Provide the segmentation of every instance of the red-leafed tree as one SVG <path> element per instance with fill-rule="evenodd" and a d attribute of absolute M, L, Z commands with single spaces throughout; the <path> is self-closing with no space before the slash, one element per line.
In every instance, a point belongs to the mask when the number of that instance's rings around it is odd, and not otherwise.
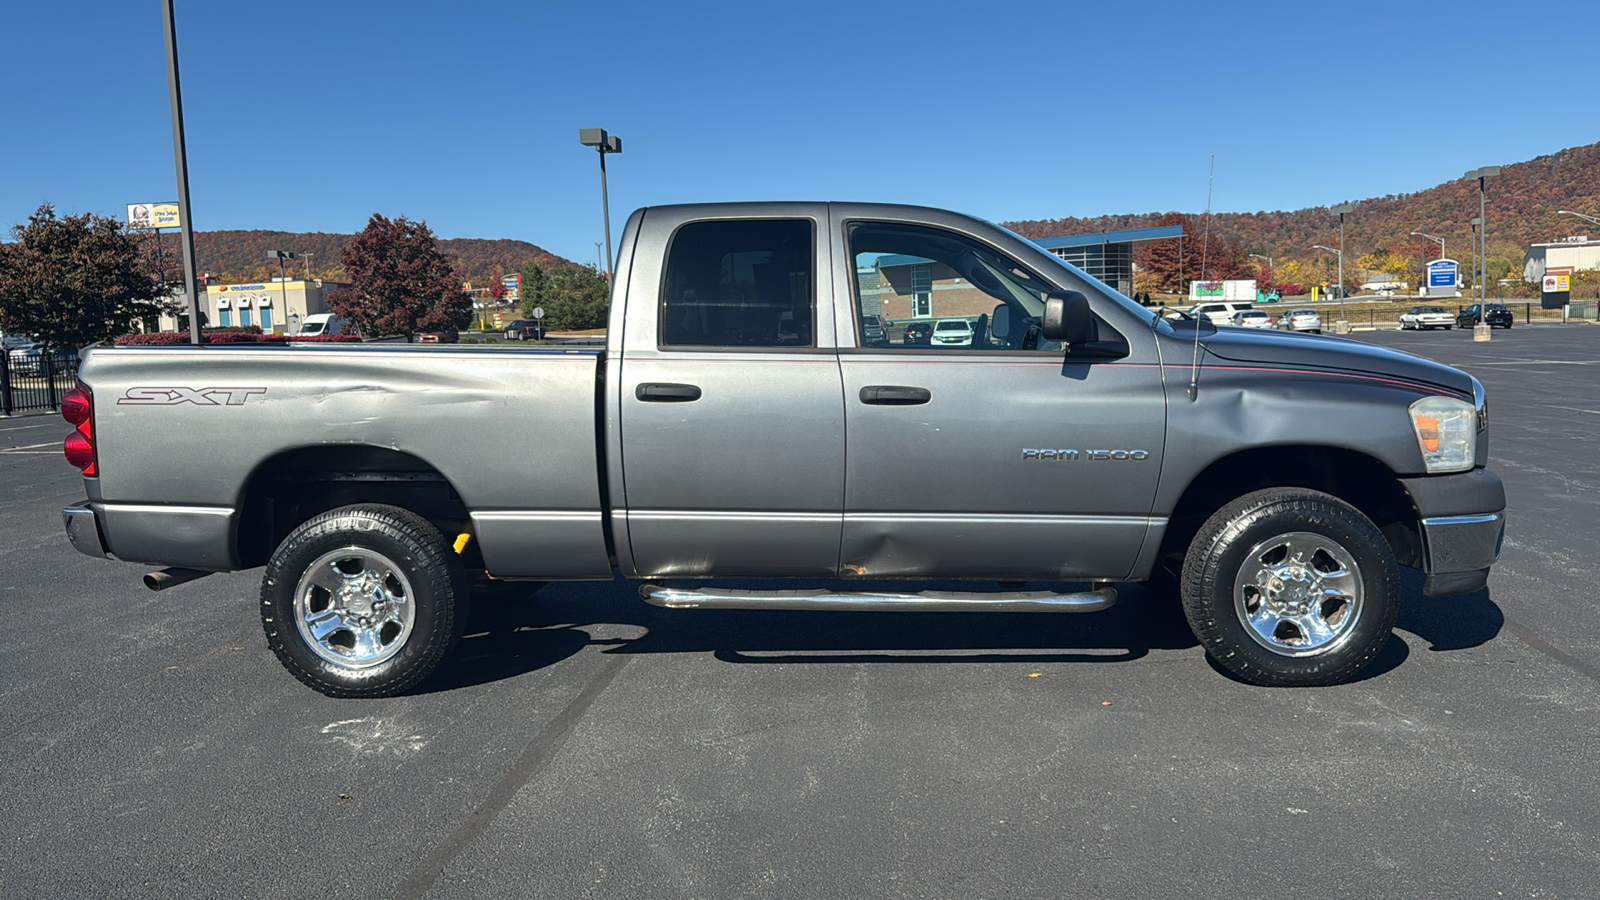
<path fill-rule="evenodd" d="M 137 318 L 153 323 L 162 311 L 175 312 L 152 259 L 141 252 L 141 243 L 119 221 L 89 213 L 60 217 L 49 203 L 40 206 L 25 224 L 11 228 L 12 242 L 0 243 L 0 331 L 30 335 L 48 343 L 76 346 L 127 332 Z"/>
<path fill-rule="evenodd" d="M 437 239 L 424 222 L 398 217 L 392 220 L 375 213 L 364 230 L 351 239 L 340 255 L 352 286 L 332 293 L 327 301 L 334 312 L 358 325 L 363 335 L 410 334 L 420 331 L 462 329 L 472 320 L 472 304 L 454 271 L 452 260 L 439 248 Z"/>
<path fill-rule="evenodd" d="M 1180 272 L 1189 279 L 1195 278 L 1198 270 L 1198 258 L 1199 244 L 1195 239 L 1194 224 L 1190 217 L 1177 213 L 1166 213 L 1155 222 L 1155 226 L 1182 225 L 1182 242 L 1176 239 L 1157 241 L 1145 245 L 1136 250 L 1134 262 L 1141 272 L 1149 273 L 1154 279 L 1160 291 L 1170 293 L 1181 293 Z"/>

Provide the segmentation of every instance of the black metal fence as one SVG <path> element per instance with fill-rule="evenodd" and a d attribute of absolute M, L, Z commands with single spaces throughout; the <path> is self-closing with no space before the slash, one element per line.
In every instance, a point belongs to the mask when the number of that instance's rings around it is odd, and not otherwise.
<path fill-rule="evenodd" d="M 61 396 L 75 385 L 79 361 L 76 351 L 69 349 L 49 350 L 41 349 L 37 352 L 25 350 L 0 351 L 0 415 L 8 415 L 20 411 L 45 409 L 54 410 L 59 408 Z"/>

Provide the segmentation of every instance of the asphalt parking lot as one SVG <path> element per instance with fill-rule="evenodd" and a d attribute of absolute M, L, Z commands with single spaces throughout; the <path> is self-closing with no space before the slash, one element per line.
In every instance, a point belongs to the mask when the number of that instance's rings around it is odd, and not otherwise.
<path fill-rule="evenodd" d="M 1363 680 L 1336 688 L 1269 690 L 1233 682 L 1209 666 L 1171 598 L 1132 586 L 1112 611 L 1079 616 L 666 612 L 639 603 L 631 583 L 559 585 L 482 602 L 458 657 L 414 695 L 381 701 L 332 701 L 297 684 L 266 649 L 255 608 L 259 571 L 216 576 L 154 595 L 138 583 L 145 568 L 83 558 L 65 542 L 58 509 L 83 497 L 80 480 L 59 454 L 66 425 L 48 415 L 0 419 L 0 898 L 171 897 L 483 898 L 488 897 L 1326 897 L 1593 896 L 1600 864 L 1600 441 L 1600 327 L 1520 326 L 1475 344 L 1469 331 L 1363 333 L 1354 337 L 1459 365 L 1482 380 L 1490 396 L 1491 458 L 1510 495 L 1508 540 L 1486 591 L 1454 598 L 1425 598 L 1411 572 L 1395 638 Z"/>

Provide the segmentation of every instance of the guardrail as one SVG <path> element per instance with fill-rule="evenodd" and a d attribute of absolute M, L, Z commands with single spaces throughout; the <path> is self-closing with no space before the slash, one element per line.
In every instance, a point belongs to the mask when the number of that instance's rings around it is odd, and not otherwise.
<path fill-rule="evenodd" d="M 58 410 L 61 396 L 75 385 L 79 360 L 77 353 L 69 349 L 45 350 L 37 355 L 17 350 L 0 352 L 0 415 L 10 415 L 14 412 L 45 409 Z"/>

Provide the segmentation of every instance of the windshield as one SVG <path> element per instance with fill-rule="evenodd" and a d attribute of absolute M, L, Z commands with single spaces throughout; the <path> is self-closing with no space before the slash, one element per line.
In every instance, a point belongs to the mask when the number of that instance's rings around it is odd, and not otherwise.
<path fill-rule="evenodd" d="M 971 330 L 970 324 L 964 321 L 944 321 L 937 324 L 936 330 L 943 331 L 967 331 Z"/>

